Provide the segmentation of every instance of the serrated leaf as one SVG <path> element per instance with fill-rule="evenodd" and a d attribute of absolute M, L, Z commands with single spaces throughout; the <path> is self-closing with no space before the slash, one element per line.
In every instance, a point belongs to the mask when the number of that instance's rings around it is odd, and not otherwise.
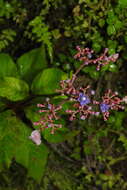
<path fill-rule="evenodd" d="M 27 84 L 28 83 L 26 83 L 22 80 L 12 77 L 3 77 L 5 78 L 0 78 L 0 97 L 3 97 L 8 99 L 12 101 L 17 101 L 25 99 L 27 96 L 28 98 L 29 92 L 29 88 Z"/>
<path fill-rule="evenodd" d="M 45 53 L 45 49 L 43 45 L 42 47 L 34 49 L 24 54 L 20 57 L 18 58 L 17 62 L 19 70 L 19 71 L 21 78 L 25 80 L 29 83 L 31 83 L 33 79 L 38 73 L 39 72 L 45 68 L 46 68 L 47 64 L 46 56 Z"/>
<path fill-rule="evenodd" d="M 14 77 L 18 76 L 18 73 L 16 65 L 13 61 L 11 57 L 7 54 L 3 53 L 0 53 L 0 77 L 10 76 Z"/>
<path fill-rule="evenodd" d="M 39 95 L 48 94 L 52 94 L 56 93 L 56 89 L 59 89 L 60 87 L 59 83 L 61 82 L 59 81 L 66 79 L 67 77 L 67 75 L 61 70 L 57 68 L 48 68 L 50 69 L 46 69 L 38 74 L 37 77 L 35 77 L 34 81 L 33 81 L 31 89 L 32 89 L 33 94 L 41 94 Z"/>

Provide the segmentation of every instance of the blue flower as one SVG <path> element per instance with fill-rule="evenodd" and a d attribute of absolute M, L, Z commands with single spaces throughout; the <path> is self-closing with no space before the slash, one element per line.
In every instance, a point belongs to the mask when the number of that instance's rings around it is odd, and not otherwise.
<path fill-rule="evenodd" d="M 101 111 L 103 112 L 107 112 L 109 110 L 110 106 L 110 105 L 103 103 L 101 103 L 100 106 Z"/>
<path fill-rule="evenodd" d="M 77 100 L 79 101 L 81 106 L 82 106 L 86 105 L 90 103 L 90 99 L 88 98 L 89 97 L 82 93 L 79 93 L 79 96 Z"/>

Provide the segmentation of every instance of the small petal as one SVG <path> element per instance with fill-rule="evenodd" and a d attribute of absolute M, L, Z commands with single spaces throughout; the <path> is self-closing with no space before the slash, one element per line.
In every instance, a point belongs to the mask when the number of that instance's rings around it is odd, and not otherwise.
<path fill-rule="evenodd" d="M 95 112 L 95 115 L 98 116 L 99 116 L 100 112 Z"/>
<path fill-rule="evenodd" d="M 91 95 L 95 95 L 95 91 L 93 90 L 91 90 Z"/>
<path fill-rule="evenodd" d="M 127 96 L 125 96 L 122 100 L 127 104 Z"/>
<path fill-rule="evenodd" d="M 86 117 L 82 115 L 80 118 L 81 120 L 85 120 L 86 118 Z"/>
<path fill-rule="evenodd" d="M 29 140 L 30 138 L 35 144 L 40 145 L 41 143 L 41 136 L 39 131 L 38 130 L 34 130 L 31 134 L 31 136 L 29 136 Z"/>
<path fill-rule="evenodd" d="M 109 105 L 105 103 L 101 103 L 100 106 L 100 108 L 103 113 L 108 111 L 110 107 Z"/>
<path fill-rule="evenodd" d="M 79 93 L 79 96 L 77 100 L 79 101 L 81 106 L 82 106 L 86 105 L 90 103 L 90 101 L 89 97 L 82 93 Z"/>

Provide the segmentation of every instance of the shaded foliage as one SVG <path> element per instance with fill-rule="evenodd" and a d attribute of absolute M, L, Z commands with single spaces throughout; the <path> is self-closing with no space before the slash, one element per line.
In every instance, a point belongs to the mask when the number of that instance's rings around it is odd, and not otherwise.
<path fill-rule="evenodd" d="M 127 34 L 126 26 L 127 24 L 127 0 L 117 0 L 113 1 L 109 0 L 71 0 L 67 1 L 59 0 L 35 0 L 29 1 L 25 0 L 21 1 L 15 0 L 8 1 L 0 0 L 0 69 L 0 172 L 0 189 L 29 190 L 34 190 L 38 189 L 43 190 L 77 190 L 118 189 L 127 190 L 127 185 L 126 164 L 127 156 L 126 152 L 127 146 L 126 119 L 127 109 L 125 105 L 125 111 L 112 111 L 108 120 L 104 122 L 101 116 L 95 118 L 90 116 L 87 121 L 79 118 L 70 122 L 68 117 L 65 111 L 72 108 L 72 102 L 65 102 L 66 96 L 61 96 L 56 90 L 60 89 L 60 81 L 73 77 L 73 73 L 80 68 L 81 62 L 73 58 L 76 52 L 75 46 L 79 45 L 93 49 L 95 53 L 93 58 L 99 55 L 105 47 L 109 49 L 109 56 L 119 52 L 119 58 L 117 62 L 108 64 L 102 67 L 99 72 L 96 69 L 95 65 L 85 66 L 79 74 L 74 83 L 74 88 L 78 89 L 82 86 L 90 85 L 95 91 L 94 98 L 100 100 L 106 89 L 111 89 L 114 91 L 118 91 L 121 98 L 126 97 L 127 87 L 126 57 Z M 37 104 L 46 102 L 47 96 L 57 107 L 62 100 L 62 109 L 60 113 L 61 118 L 57 124 L 61 123 L 63 127 L 59 129 L 52 135 L 49 128 L 41 132 L 42 144 L 38 146 L 32 142 L 29 138 L 32 131 L 40 128 L 32 123 L 39 121 L 42 115 L 38 114 Z M 127 102 L 126 98 L 124 98 L 125 103 Z"/>

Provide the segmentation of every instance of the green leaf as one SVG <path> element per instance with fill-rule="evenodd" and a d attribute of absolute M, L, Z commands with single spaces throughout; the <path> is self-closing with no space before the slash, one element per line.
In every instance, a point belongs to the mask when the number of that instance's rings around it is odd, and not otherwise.
<path fill-rule="evenodd" d="M 34 145 L 36 144 L 31 144 L 30 148 L 29 159 L 28 174 L 28 176 L 32 177 L 39 182 L 40 182 L 42 177 L 44 174 L 45 168 L 47 161 L 48 154 L 49 152 L 46 146 L 42 144 L 40 146 Z"/>
<path fill-rule="evenodd" d="M 57 129 L 54 134 L 51 134 L 51 131 L 49 127 L 48 129 L 46 129 L 42 132 L 43 136 L 48 142 L 55 143 L 59 143 L 64 141 L 65 139 L 66 141 L 65 136 L 65 135 L 70 131 L 66 128 Z"/>
<path fill-rule="evenodd" d="M 15 158 L 16 161 L 24 166 L 28 169 L 28 175 L 32 177 L 39 182 L 43 176 L 46 163 L 48 154 L 49 152 L 47 148 L 47 147 L 42 144 L 38 146 L 32 142 L 29 138 L 29 137 L 31 133 L 31 129 L 27 126 L 20 120 L 18 119 L 12 111 L 7 111 L 0 114 L 0 169 L 2 169 L 10 166 L 12 158 Z"/>
<path fill-rule="evenodd" d="M 7 54 L 3 53 L 0 53 L 0 77 L 10 76 L 14 77 L 18 76 L 18 73 L 16 65 L 13 61 L 11 57 Z"/>
<path fill-rule="evenodd" d="M 108 54 L 110 55 L 115 54 L 116 50 L 114 48 L 110 48 L 109 46 L 109 49 Z"/>
<path fill-rule="evenodd" d="M 5 167 L 9 168 L 10 165 L 13 157 L 14 157 L 15 144 L 15 140 L 12 138 L 13 137 L 7 134 L 0 142 L 0 168 L 1 170 L 5 168 Z"/>
<path fill-rule="evenodd" d="M 35 76 L 34 82 L 33 80 L 32 86 L 31 88 L 33 93 L 36 94 L 41 94 L 39 95 L 48 94 L 52 94 L 56 93 L 56 89 L 59 89 L 60 85 L 59 84 L 60 81 L 66 79 L 67 77 L 67 76 L 64 72 L 57 68 L 48 68 L 50 69 L 46 69 L 38 74 L 36 78 Z"/>
<path fill-rule="evenodd" d="M 115 29 L 118 30 L 122 28 L 123 27 L 123 23 L 119 20 L 117 19 L 115 22 Z"/>
<path fill-rule="evenodd" d="M 109 65 L 109 71 L 114 72 L 118 72 L 118 66 L 116 64 L 112 63 Z"/>
<path fill-rule="evenodd" d="M 64 141 L 72 139 L 74 136 L 78 135 L 80 131 L 77 130 L 71 131 L 68 129 L 64 127 L 60 128 L 62 129 L 57 129 L 54 134 L 51 134 L 51 130 L 49 128 L 44 130 L 42 133 L 44 138 L 49 142 L 52 143 L 57 143 L 64 142 Z"/>
<path fill-rule="evenodd" d="M 8 99 L 12 101 L 17 101 L 25 99 L 29 94 L 29 88 L 27 84 L 23 81 L 16 78 L 10 77 L 3 77 L 5 78 L 0 78 L 0 97 L 3 97 Z"/>
<path fill-rule="evenodd" d="M 118 2 L 120 6 L 120 7 L 125 8 L 127 7 L 127 1 L 125 0 L 119 0 Z"/>
<path fill-rule="evenodd" d="M 98 23 L 101 28 L 105 25 L 105 20 L 103 19 L 99 19 L 99 23 Z"/>
<path fill-rule="evenodd" d="M 95 43 L 92 44 L 92 47 L 95 52 L 99 52 L 101 48 L 101 47 L 100 43 L 95 42 Z"/>
<path fill-rule="evenodd" d="M 108 35 L 115 35 L 116 34 L 116 30 L 114 25 L 112 24 L 113 25 L 108 25 L 107 30 Z"/>
<path fill-rule="evenodd" d="M 109 25 L 110 25 L 114 24 L 117 18 L 117 16 L 115 14 L 113 9 L 112 9 L 108 11 L 108 18 L 106 20 Z"/>
<path fill-rule="evenodd" d="M 34 106 L 30 106 L 24 109 L 25 113 L 27 118 L 31 120 L 32 122 L 36 122 L 40 120 L 42 116 L 42 115 L 38 113 L 38 109 L 39 110 L 35 104 Z M 39 102 L 38 101 L 38 103 L 39 103 Z"/>
<path fill-rule="evenodd" d="M 14 138 L 15 139 L 19 141 L 22 140 L 22 141 L 27 138 L 25 137 L 28 136 L 30 132 L 30 129 L 27 127 L 26 126 L 22 121 L 17 118 L 14 112 L 10 111 L 5 111 L 0 114 L 0 140 L 2 140 L 7 134 Z"/>
<path fill-rule="evenodd" d="M 95 70 L 96 71 L 91 71 L 90 74 L 91 78 L 96 79 L 98 79 L 100 75 L 100 73 L 99 72 Z"/>
<path fill-rule="evenodd" d="M 46 56 L 45 53 L 45 49 L 43 45 L 42 47 L 34 49 L 24 54 L 20 57 L 19 58 L 17 61 L 18 66 L 20 75 L 22 79 L 26 80 L 27 82 L 31 83 L 33 79 L 38 73 L 39 72 L 43 69 L 46 68 L 47 64 Z"/>
<path fill-rule="evenodd" d="M 15 158 L 17 162 L 27 168 L 28 168 L 29 162 L 29 147 L 27 141 L 26 143 L 22 142 L 15 151 Z M 28 139 L 28 136 L 27 137 Z"/>
<path fill-rule="evenodd" d="M 118 44 L 119 43 L 115 40 L 109 40 L 107 41 L 108 47 L 109 48 L 116 49 L 116 48 Z"/>
<path fill-rule="evenodd" d="M 0 169 L 2 169 L 6 167 L 9 167 L 11 163 L 12 158 L 16 157 L 15 156 L 16 150 L 19 150 L 21 144 L 28 139 L 29 133 L 30 135 L 30 130 L 27 128 L 25 124 L 20 121 L 20 120 L 16 118 L 15 114 L 11 111 L 7 111 L 0 114 L 0 159 Z M 19 152 L 18 153 L 19 155 Z"/>
<path fill-rule="evenodd" d="M 94 79 L 98 79 L 100 75 L 100 73 L 96 70 L 96 66 L 94 65 L 92 66 L 88 67 L 90 66 L 88 66 L 84 68 L 83 67 L 83 72 L 88 73 L 89 73 L 90 77 Z"/>

